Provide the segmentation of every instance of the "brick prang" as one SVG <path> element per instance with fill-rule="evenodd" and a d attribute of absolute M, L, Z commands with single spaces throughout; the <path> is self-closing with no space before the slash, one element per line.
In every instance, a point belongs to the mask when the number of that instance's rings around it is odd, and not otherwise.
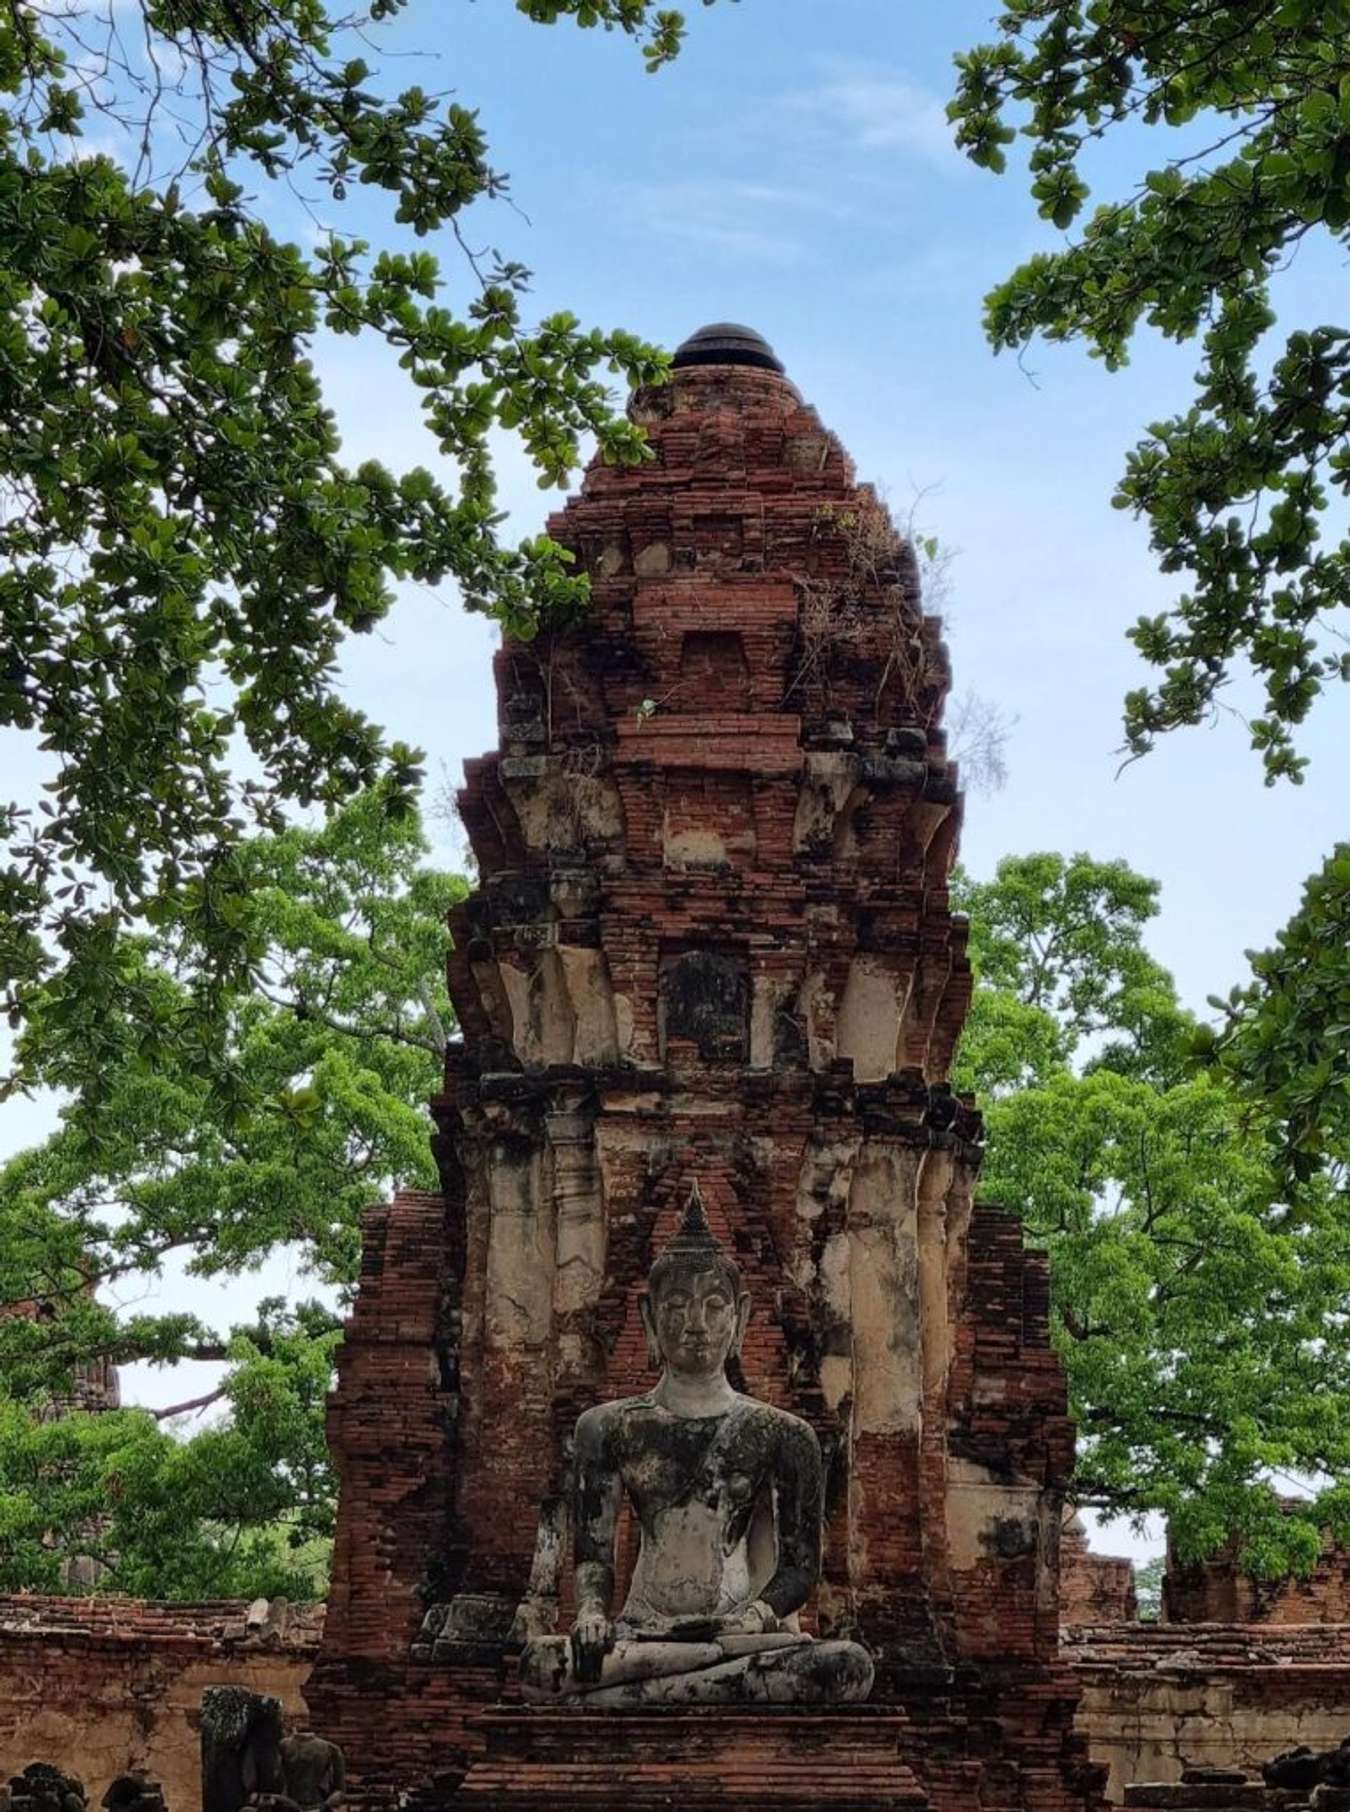
<path fill-rule="evenodd" d="M 941 723 L 951 672 L 939 621 L 923 612 L 915 552 L 788 379 L 760 363 L 688 363 L 632 404 L 652 457 L 632 469 L 592 464 L 581 491 L 548 525 L 592 581 L 584 622 L 502 647 L 495 659 L 500 745 L 467 767 L 460 803 L 480 882 L 453 916 L 449 982 L 461 1029 L 434 1105 L 444 1191 L 400 1197 L 368 1219 L 359 1297 L 342 1351 L 329 1431 L 342 1482 L 334 1583 L 321 1658 L 307 1691 L 317 1728 L 344 1746 L 359 1795 L 492 1806 L 645 1804 L 680 1785 L 682 1807 L 747 1805 L 750 1778 L 773 1779 L 776 1805 L 982 1805 L 1079 1812 L 1096 1803 L 1097 1777 L 1071 1727 L 1078 1688 L 1057 1657 L 1059 1527 L 1073 1444 L 1061 1371 L 1049 1345 L 1046 1268 L 1008 1215 L 974 1201 L 982 1124 L 948 1076 L 972 992 L 965 925 L 948 896 L 963 802 Z M 808 1625 L 864 1642 L 878 1662 L 871 1720 L 700 1718 L 699 1768 L 684 1774 L 659 1717 L 611 1722 L 621 1763 L 607 1787 L 589 1724 L 569 1747 L 517 1706 L 514 1665 L 525 1633 L 567 1627 L 571 1595 L 567 1494 L 571 1431 L 581 1410 L 651 1383 L 636 1304 L 651 1257 L 669 1235 L 695 1181 L 717 1236 L 735 1252 L 755 1305 L 739 1382 L 813 1423 L 829 1461 L 826 1560 Z"/>

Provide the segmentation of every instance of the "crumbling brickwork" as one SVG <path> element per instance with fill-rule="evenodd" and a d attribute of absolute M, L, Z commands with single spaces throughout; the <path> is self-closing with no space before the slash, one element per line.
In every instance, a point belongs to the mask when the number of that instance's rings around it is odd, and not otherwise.
<path fill-rule="evenodd" d="M 1047 1812 L 1088 1804 L 1093 1777 L 1071 1728 L 1075 1687 L 1058 1659 L 1058 1536 L 1072 1446 L 1062 1374 L 1048 1342 L 1046 1265 L 998 1209 L 973 1205 L 981 1122 L 947 1080 L 971 993 L 965 927 L 948 900 L 962 801 L 940 722 L 950 676 L 938 622 L 922 613 L 913 553 L 767 351 L 695 336 L 668 386 L 635 399 L 653 457 L 633 470 L 596 465 L 550 530 L 592 578 L 586 622 L 498 654 L 499 750 L 468 765 L 461 806 L 481 880 L 454 919 L 449 981 L 462 1030 L 436 1103 L 443 1193 L 402 1197 L 369 1219 L 359 1300 L 342 1352 L 329 1430 L 342 1481 L 335 1577 L 322 1659 L 306 1692 L 321 1729 L 344 1746 L 361 1789 L 450 1796 L 477 1757 L 462 1797 L 485 1804 L 487 1768 L 511 1804 L 573 1803 L 533 1750 L 544 1726 L 525 1714 L 504 1734 L 522 1636 L 567 1625 L 570 1612 L 569 1440 L 580 1411 L 651 1382 L 635 1304 L 648 1267 L 696 1181 L 715 1233 L 736 1255 L 755 1307 L 740 1361 L 745 1388 L 813 1424 L 829 1465 L 826 1559 L 809 1624 L 865 1643 L 878 1664 L 873 1702 L 897 1720 L 891 1804 L 917 1785 L 935 1807 L 1017 1805 Z M 619 1719 L 627 1761 L 662 1772 L 639 1722 Z M 848 1799 L 838 1755 L 831 1798 Z"/>
<path fill-rule="evenodd" d="M 1161 1608 L 1165 1621 L 1182 1624 L 1215 1622 L 1287 1625 L 1350 1623 L 1350 1546 L 1337 1542 L 1329 1530 L 1323 1536 L 1321 1556 L 1307 1576 L 1291 1575 L 1270 1579 L 1257 1578 L 1241 1567 L 1235 1545 L 1229 1545 L 1204 1562 L 1181 1562 L 1169 1541 Z"/>
<path fill-rule="evenodd" d="M 1249 1626 L 1136 1624 L 1065 1630 L 1063 1651 L 1084 1689 L 1078 1726 L 1089 1742 L 1093 1760 L 1109 1766 L 1109 1799 L 1119 1804 L 1130 1783 L 1180 1782 L 1185 1771 L 1200 1768 L 1240 1768 L 1256 1774 L 1269 1758 L 1302 1742 L 1317 1750 L 1336 1746 L 1350 1730 L 1350 1674 L 1344 1628 L 1316 1625 L 1258 1628 Z"/>
<path fill-rule="evenodd" d="M 1133 1563 L 1128 1558 L 1097 1553 L 1090 1548 L 1080 1517 L 1073 1516 L 1062 1525 L 1060 1545 L 1060 1626 L 1101 1626 L 1117 1623 L 1133 1623 L 1139 1616 Z"/>
<path fill-rule="evenodd" d="M 300 1689 L 317 1653 L 323 1607 L 276 1607 L 273 1617 L 249 1619 L 250 1607 L 240 1603 L 166 1604 L 119 1598 L 0 1597 L 0 1779 L 35 1761 L 54 1762 L 80 1776 L 95 1806 L 114 1777 L 141 1769 L 161 1783 L 170 1812 L 196 1812 L 200 1805 L 200 1744 L 197 1721 L 202 1692 L 208 1685 L 231 1684 L 274 1695 L 297 1718 L 306 1715 Z"/>

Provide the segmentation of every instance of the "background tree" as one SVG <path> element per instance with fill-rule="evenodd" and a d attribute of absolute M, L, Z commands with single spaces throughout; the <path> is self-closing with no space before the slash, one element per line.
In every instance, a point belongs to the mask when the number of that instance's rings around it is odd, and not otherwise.
<path fill-rule="evenodd" d="M 116 945 L 120 996 L 131 1008 L 103 1029 L 110 1060 L 97 1106 L 73 1098 L 51 1138 L 0 1167 L 0 1300 L 42 1300 L 56 1318 L 0 1320 L 0 1373 L 18 1393 L 66 1387 L 71 1366 L 97 1359 L 223 1358 L 227 1341 L 180 1316 L 118 1317 L 94 1295 L 177 1257 L 199 1276 L 242 1273 L 285 1245 L 323 1282 L 343 1287 L 356 1275 L 360 1213 L 398 1183 L 434 1185 L 426 1102 L 439 1084 L 441 1052 L 453 1019 L 443 979 L 448 908 L 466 891 L 462 879 L 423 866 L 426 846 L 415 816 L 391 820 L 378 788 L 340 808 L 323 827 L 245 841 L 238 852 L 262 946 L 249 984 L 235 991 L 223 1016 L 222 1062 L 249 1075 L 256 1106 L 243 1112 L 216 1085 L 220 1065 L 196 1066 L 187 1040 L 148 1041 L 147 1021 L 193 1021 L 198 948 L 178 920 Z M 84 1054 L 86 1027 L 63 989 L 36 1001 L 19 1052 L 26 1070 L 51 1089 L 66 1089 Z"/>
<path fill-rule="evenodd" d="M 113 950 L 125 1012 L 104 1030 L 109 1067 L 96 1104 L 73 1099 L 49 1139 L 0 1168 L 0 1585 L 49 1589 L 76 1556 L 100 1562 L 103 1588 L 187 1597 L 276 1590 L 302 1596 L 320 1590 L 333 1495 L 321 1414 L 340 1319 L 323 1303 L 267 1304 L 248 1327 L 212 1328 L 193 1315 L 118 1310 L 115 1300 L 173 1259 L 198 1276 L 244 1275 L 285 1247 L 340 1306 L 357 1272 L 360 1214 L 398 1183 L 435 1186 L 426 1103 L 440 1081 L 443 1044 L 454 1023 L 443 981 L 447 912 L 466 884 L 425 865 L 426 846 L 414 816 L 391 817 L 379 788 L 342 806 L 322 827 L 243 841 L 238 852 L 260 944 L 251 979 L 218 1002 L 219 1055 L 206 1067 L 194 1062 L 190 1034 L 147 1040 L 146 1024 L 168 1018 L 195 1023 L 200 950 L 180 919 L 165 919 L 152 934 L 119 939 Z M 85 1366 L 145 1359 L 169 1365 L 187 1357 L 228 1362 L 220 1384 L 166 1410 L 60 1414 Z M 34 1001 L 20 1051 L 27 1073 L 60 1090 L 83 1060 L 86 1029 L 63 988 Z M 178 1412 L 211 1408 L 224 1419 L 183 1441 L 163 1425 Z M 222 1065 L 249 1073 L 253 1103 L 244 1111 L 216 1084 Z"/>
<path fill-rule="evenodd" d="M 1192 407 L 1153 428 L 1130 456 L 1116 501 L 1145 515 L 1164 571 L 1189 574 L 1191 584 L 1168 616 L 1141 620 L 1131 635 L 1148 661 L 1167 670 L 1158 688 L 1130 694 L 1125 725 L 1131 749 L 1145 751 L 1160 731 L 1203 720 L 1240 661 L 1251 666 L 1265 686 L 1264 710 L 1251 727 L 1270 779 L 1300 774 L 1291 735 L 1329 680 L 1350 678 L 1350 660 L 1334 627 L 1350 603 L 1350 540 L 1320 545 L 1332 496 L 1350 488 L 1350 327 L 1297 328 L 1275 349 L 1268 282 L 1304 238 L 1323 231 L 1344 244 L 1350 229 L 1350 8 L 1340 0 L 1262 0 L 1258 5 L 1179 0 L 1145 5 L 1126 0 L 1009 0 L 999 20 L 1000 39 L 958 57 L 959 87 L 951 108 L 959 141 L 978 164 L 1000 171 L 1019 132 L 1030 141 L 1031 192 L 1043 218 L 1070 229 L 1090 195 L 1080 162 L 1090 144 L 1133 123 L 1187 131 L 1176 153 L 1142 175 L 1134 195 L 1099 206 L 1063 251 L 1033 256 L 987 298 L 986 326 L 996 348 L 1080 337 L 1111 368 L 1122 366 L 1141 322 L 1178 341 L 1203 333 L 1203 358 Z"/>
<path fill-rule="evenodd" d="M 566 478 L 587 435 L 618 462 L 642 457 L 641 436 L 611 405 L 607 376 L 632 384 L 660 377 L 663 357 L 627 333 L 586 330 L 567 312 L 523 324 L 524 268 L 508 260 L 465 257 L 458 305 L 436 258 L 418 243 L 433 231 L 459 235 L 468 208 L 505 192 L 473 111 L 410 86 L 396 92 L 367 58 L 404 0 L 371 0 L 366 13 L 339 14 L 316 0 L 93 0 L 86 6 L 16 4 L 0 9 L 0 548 L 0 725 L 28 733 L 54 760 L 43 804 L 0 799 L 0 1001 L 20 1026 L 40 992 L 49 1015 L 60 992 L 84 1018 L 86 1047 L 69 1047 L 70 1080 L 93 1096 L 118 1060 L 99 1029 L 130 1012 L 119 939 L 142 910 L 181 916 L 208 958 L 203 977 L 227 988 L 248 970 L 257 938 L 237 841 L 248 829 L 277 829 L 285 800 L 333 802 L 384 775 L 386 809 L 406 810 L 420 770 L 418 752 L 385 740 L 333 685 L 343 638 L 370 629 L 390 607 L 392 579 L 450 582 L 521 635 L 584 606 L 587 581 L 545 537 L 511 550 L 500 543 L 490 436 L 515 435 L 546 485 Z M 452 491 L 425 469 L 348 468 L 309 358 L 320 329 L 385 343 L 419 392 L 431 441 L 458 475 Z M 383 249 L 334 233 L 308 254 L 270 230 L 279 184 L 302 185 L 334 221 L 354 184 L 384 195 L 390 216 Z M 652 69 L 676 54 L 683 21 L 647 0 L 516 0 L 529 19 L 612 28 L 640 39 Z M 205 987 L 194 1002 L 199 1058 L 214 998 Z M 157 1044 L 189 1021 L 154 1016 L 144 1034 Z M 81 135 L 92 120 L 116 149 L 88 149 Z M 236 779 L 239 745 L 251 755 L 250 779 Z"/>
<path fill-rule="evenodd" d="M 1017 1211 L 1051 1256 L 1055 1342 L 1066 1364 L 1079 1442 L 1074 1498 L 1111 1514 L 1165 1513 L 1181 1554 L 1201 1556 L 1235 1534 L 1252 1569 L 1276 1572 L 1312 1564 L 1323 1524 L 1350 1528 L 1350 1419 L 1345 1392 L 1350 1380 L 1350 1244 L 1338 1178 L 1324 1167 L 1308 1174 L 1293 1210 L 1272 1157 L 1268 1124 L 1212 1070 L 1196 1071 L 1190 1057 L 1196 1030 L 1166 974 L 1144 949 L 1143 929 L 1157 908 L 1157 887 L 1120 864 L 1046 854 L 1003 860 L 990 884 L 960 883 L 957 895 L 970 914 L 978 982 L 957 1081 L 985 1095 L 989 1145 L 981 1188 Z M 1296 1480 L 1314 1487 L 1299 1516 L 1282 1514 L 1272 1485 Z"/>
<path fill-rule="evenodd" d="M 1350 239 L 1350 6 L 1343 0 L 1162 0 L 1006 0 L 995 40 L 958 57 L 959 85 L 949 112 L 973 161 L 1001 172 L 1019 135 L 1028 141 L 1030 189 L 1042 217 L 1075 234 L 1060 250 L 1031 257 L 986 298 L 986 331 L 996 349 L 1023 349 L 1036 337 L 1082 341 L 1113 370 L 1124 365 L 1141 324 L 1179 342 L 1200 336 L 1203 352 L 1191 403 L 1151 428 L 1130 454 L 1114 502 L 1144 516 L 1161 568 L 1184 584 L 1171 611 L 1136 623 L 1131 639 L 1162 678 L 1125 699 L 1126 746 L 1141 755 L 1161 733 L 1209 717 L 1236 673 L 1251 672 L 1264 696 L 1249 729 L 1269 781 L 1302 778 L 1294 734 L 1325 689 L 1350 678 L 1350 538 L 1344 534 L 1344 502 L 1350 490 L 1350 324 L 1317 323 L 1276 330 L 1271 283 L 1304 242 L 1323 235 L 1342 248 Z M 1350 1099 L 1346 1028 L 1350 1001 L 1349 868 L 1343 847 L 1309 883 L 1304 905 L 1274 949 L 1256 961 L 1253 986 L 1232 999 L 1223 1066 L 1261 1113 L 1288 1187 L 1296 1191 L 1334 1149 L 1344 1163 Z M 1172 140 L 1129 194 L 1082 213 L 1089 196 L 1082 159 L 1099 139 L 1143 125 Z"/>
<path fill-rule="evenodd" d="M 1341 843 L 1307 884 L 1301 906 L 1270 949 L 1252 956 L 1254 981 L 1211 1003 L 1225 1014 L 1218 1033 L 1201 1032 L 1196 1040 L 1199 1054 L 1217 1063 L 1265 1125 L 1274 1160 L 1295 1191 L 1309 1178 L 1328 1170 L 1345 1190 L 1350 1169 L 1350 844 Z"/>
<path fill-rule="evenodd" d="M 1156 1555 L 1146 1563 L 1136 1563 L 1134 1570 L 1136 1597 L 1140 1620 L 1146 1622 L 1158 1622 L 1161 1614 L 1162 1585 L 1166 1567 L 1165 1555 Z"/>
<path fill-rule="evenodd" d="M 314 1304 L 284 1314 L 279 1303 L 268 1303 L 255 1329 L 237 1334 L 228 1346 L 232 1364 L 222 1391 L 230 1416 L 184 1439 L 171 1434 L 154 1415 L 138 1408 L 47 1415 L 33 1402 L 0 1395 L 0 1590 L 62 1591 L 74 1580 L 110 1591 L 161 1598 L 285 1596 L 314 1599 L 324 1592 L 336 1503 L 322 1416 L 338 1331 L 332 1314 Z"/>

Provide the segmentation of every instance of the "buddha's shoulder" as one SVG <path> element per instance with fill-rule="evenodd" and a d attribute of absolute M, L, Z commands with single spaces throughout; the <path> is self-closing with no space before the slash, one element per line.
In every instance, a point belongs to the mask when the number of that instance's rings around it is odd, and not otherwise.
<path fill-rule="evenodd" d="M 788 1411 L 755 1398 L 740 1396 L 736 1408 L 736 1414 L 745 1424 L 769 1437 L 777 1444 L 787 1446 L 795 1450 L 820 1454 L 818 1436 L 808 1422 Z"/>
<path fill-rule="evenodd" d="M 582 1413 L 576 1424 L 577 1441 L 599 1439 L 637 1418 L 659 1413 L 653 1398 L 649 1395 L 612 1400 L 596 1404 Z"/>

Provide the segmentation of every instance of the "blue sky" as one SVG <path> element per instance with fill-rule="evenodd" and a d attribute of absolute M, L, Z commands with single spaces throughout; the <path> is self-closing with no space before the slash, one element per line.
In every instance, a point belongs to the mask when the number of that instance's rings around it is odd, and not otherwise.
<path fill-rule="evenodd" d="M 1000 179 L 973 169 L 952 149 L 944 116 L 954 50 L 992 35 L 990 0 L 925 6 L 889 0 L 747 0 L 693 8 L 688 46 L 675 66 L 649 77 L 634 46 L 614 35 L 529 25 L 506 0 L 416 0 L 378 43 L 433 53 L 388 65 L 393 81 L 448 91 L 480 110 L 496 165 L 512 173 L 512 199 L 471 213 L 465 236 L 527 262 L 536 273 L 531 310 L 572 309 L 585 323 L 627 327 L 670 345 L 709 319 L 745 320 L 770 338 L 798 386 L 903 516 L 923 488 L 922 523 L 956 551 L 950 628 L 958 688 L 984 694 L 1013 719 L 1006 790 L 968 802 L 964 859 L 982 874 L 1004 853 L 1051 847 L 1122 858 L 1163 882 L 1163 913 L 1151 942 L 1194 1007 L 1244 975 L 1243 948 L 1266 942 L 1295 906 L 1302 881 L 1338 836 L 1346 836 L 1343 696 L 1324 704 L 1303 742 L 1314 763 L 1305 788 L 1268 790 L 1236 719 L 1181 735 L 1118 777 L 1121 696 L 1147 677 L 1123 634 L 1139 613 L 1164 608 L 1172 592 L 1153 570 L 1143 528 L 1108 504 L 1125 452 L 1148 422 L 1184 404 L 1197 350 L 1143 341 L 1129 370 L 1112 376 L 1078 348 L 1036 348 L 1020 366 L 990 353 L 979 328 L 982 295 L 1029 252 L 1056 243 L 1014 172 Z M 489 626 L 462 614 L 452 593 L 408 589 L 378 634 L 350 646 L 343 675 L 352 699 L 457 777 L 461 761 L 494 742 Z M 320 344 L 317 356 L 351 456 L 437 465 L 411 390 L 386 357 L 349 340 Z M 1310 253 L 1284 278 L 1278 300 L 1290 320 L 1320 321 L 1327 285 L 1345 280 L 1327 253 Z M 1172 148 L 1141 132 L 1096 156 L 1097 195 L 1124 194 L 1140 169 Z M 552 506 L 509 443 L 502 451 L 502 495 L 520 535 L 536 531 Z M 0 1116 L 0 1148 L 24 1143 L 46 1127 L 46 1111 L 11 1107 Z M 379 201 L 366 192 L 331 224 L 388 239 Z M 131 1392 L 161 1403 L 191 1393 L 191 1383 L 136 1373 Z M 275 226 L 298 238 L 313 238 L 314 222 L 291 197 L 276 196 Z M 460 253 L 440 243 L 453 306 L 470 293 Z M 219 1291 L 170 1284 L 170 1293 L 219 1314 Z M 252 1283 L 232 1286 L 226 1317 L 246 1314 Z M 256 1292 L 289 1282 L 284 1263 Z"/>
<path fill-rule="evenodd" d="M 1347 708 L 1334 694 L 1304 737 L 1314 762 L 1307 786 L 1268 790 L 1236 718 L 1177 736 L 1118 778 L 1121 696 L 1148 676 L 1123 634 L 1140 612 L 1163 609 L 1173 592 L 1154 570 L 1143 527 L 1108 504 L 1125 452 L 1148 422 L 1184 402 L 1197 350 L 1144 339 L 1129 369 L 1112 375 L 1078 347 L 1035 347 L 1023 362 L 990 353 L 979 326 L 983 294 L 1023 256 L 1058 239 L 1037 217 L 1015 172 L 1000 179 L 973 168 L 952 149 L 944 116 L 954 50 L 990 34 L 988 5 L 901 6 L 890 0 L 750 0 L 695 10 L 682 59 L 653 78 L 624 39 L 571 27 L 535 28 L 502 0 L 432 7 L 414 2 L 394 37 L 438 50 L 403 66 L 427 88 L 448 87 L 480 109 L 497 164 L 512 173 L 512 200 L 469 216 L 468 235 L 532 266 L 538 311 L 570 306 L 586 323 L 627 326 L 671 345 L 708 319 L 744 319 L 772 340 L 795 382 L 903 516 L 921 489 L 923 523 L 956 550 L 950 623 L 958 690 L 974 689 L 1013 717 L 1008 788 L 968 806 L 965 860 L 983 872 L 1004 852 L 1051 846 L 1122 857 L 1164 882 L 1164 911 L 1153 942 L 1195 1006 L 1242 975 L 1244 949 L 1267 939 L 1295 906 L 1301 881 L 1347 824 L 1339 799 Z M 354 696 L 450 767 L 493 740 L 485 627 L 458 614 L 452 597 L 408 596 L 374 643 L 354 644 L 346 666 Z M 344 341 L 322 357 L 350 451 L 403 461 L 434 458 L 398 375 Z M 1289 319 L 1320 320 L 1332 261 L 1312 254 L 1285 279 L 1279 298 Z M 1157 136 L 1140 132 L 1096 159 L 1099 196 L 1125 193 L 1144 160 L 1164 155 Z M 503 450 L 503 496 L 521 533 L 538 527 L 551 504 L 509 447 Z M 453 247 L 444 266 L 459 287 Z"/>

